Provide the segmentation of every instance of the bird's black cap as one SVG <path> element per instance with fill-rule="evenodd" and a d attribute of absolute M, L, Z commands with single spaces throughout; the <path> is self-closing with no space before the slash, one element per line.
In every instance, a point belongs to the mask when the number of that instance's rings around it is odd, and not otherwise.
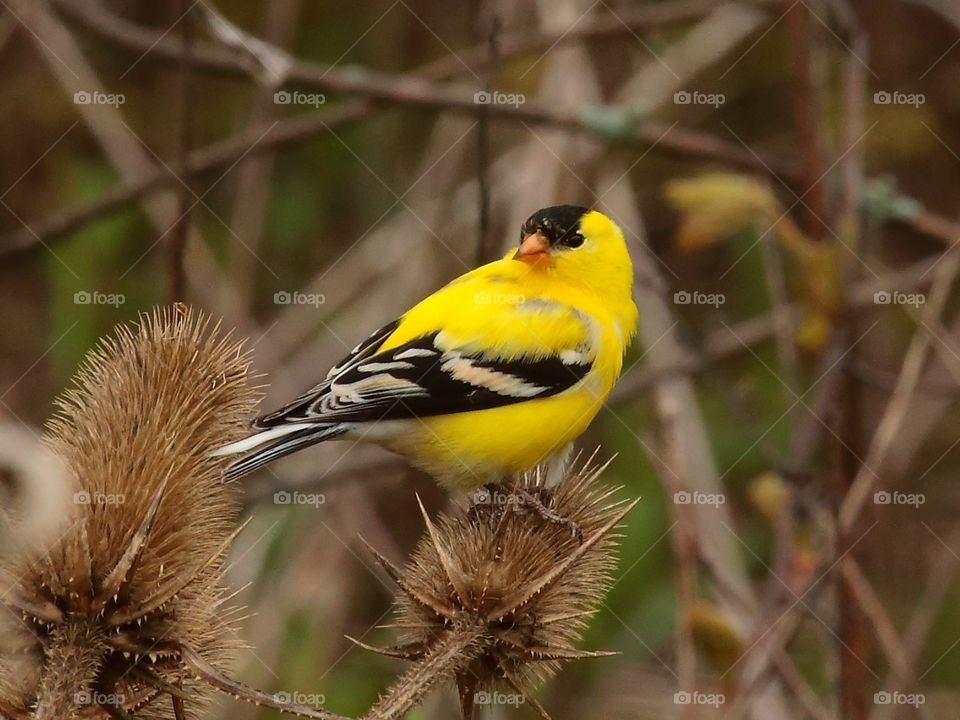
<path fill-rule="evenodd" d="M 528 235 L 538 232 L 546 238 L 552 245 L 565 240 L 576 234 L 579 229 L 579 221 L 584 214 L 590 212 L 589 208 L 570 205 L 559 205 L 539 210 L 530 216 L 523 224 L 521 228 L 521 240 Z"/>

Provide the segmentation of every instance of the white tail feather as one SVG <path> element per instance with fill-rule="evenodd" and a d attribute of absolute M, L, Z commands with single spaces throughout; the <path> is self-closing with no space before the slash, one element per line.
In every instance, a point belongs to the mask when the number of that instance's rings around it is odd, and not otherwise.
<path fill-rule="evenodd" d="M 214 457 L 221 457 L 244 453 L 257 448 L 276 439 L 313 426 L 308 423 L 297 423 L 273 428 L 259 432 L 248 437 L 221 447 L 211 452 L 210 455 Z"/>

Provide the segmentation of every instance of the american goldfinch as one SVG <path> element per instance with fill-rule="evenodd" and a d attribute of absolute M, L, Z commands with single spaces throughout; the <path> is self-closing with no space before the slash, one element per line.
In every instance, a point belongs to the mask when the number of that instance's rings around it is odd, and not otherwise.
<path fill-rule="evenodd" d="M 637 327 L 637 310 L 632 298 L 633 267 L 621 231 L 604 213 L 564 204 L 539 210 L 522 223 L 519 247 L 499 259 L 460 276 L 363 341 L 318 384 L 286 406 L 254 421 L 255 435 L 217 450 L 217 456 L 245 453 L 226 467 L 225 478 L 233 480 L 285 455 L 331 438 L 373 441 L 400 454 L 450 488 L 473 489 L 529 469 L 565 449 L 595 418 L 621 372 L 624 352 Z"/>

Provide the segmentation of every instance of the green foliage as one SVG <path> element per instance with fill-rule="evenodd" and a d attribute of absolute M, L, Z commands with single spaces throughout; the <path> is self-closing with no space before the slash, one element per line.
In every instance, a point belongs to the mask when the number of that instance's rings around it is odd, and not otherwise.
<path fill-rule="evenodd" d="M 48 283 L 51 321 L 49 332 L 49 342 L 52 370 L 60 385 L 64 384 L 89 349 L 118 322 L 134 319 L 142 309 L 151 307 L 162 300 L 162 284 L 156 283 L 153 260 L 142 256 L 157 234 L 149 229 L 136 211 L 128 210 L 87 226 L 59 245 L 45 260 Z M 101 165 L 80 160 L 65 169 L 62 193 L 68 205 L 90 202 L 116 181 L 115 175 Z"/>

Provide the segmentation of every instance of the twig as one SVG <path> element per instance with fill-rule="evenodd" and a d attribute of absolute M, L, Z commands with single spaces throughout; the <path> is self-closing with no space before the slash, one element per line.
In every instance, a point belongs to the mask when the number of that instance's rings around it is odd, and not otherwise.
<path fill-rule="evenodd" d="M 532 34 L 525 32 L 515 33 L 502 38 L 500 57 L 505 59 L 530 54 L 541 54 L 555 47 L 608 36 L 636 33 L 695 20 L 717 8 L 718 0 L 668 0 L 655 5 L 620 10 L 615 14 L 599 15 L 561 30 Z M 455 56 L 446 55 L 422 67 L 423 78 L 430 80 L 448 80 L 470 72 L 478 74 L 485 71 L 490 60 L 487 44 L 485 40 L 472 47 L 457 51 Z M 144 51 L 145 34 L 130 38 L 123 35 L 125 21 L 111 15 L 102 8 L 86 8 L 77 0 L 53 0 L 61 9 L 85 24 L 92 22 L 91 29 L 100 34 L 104 34 L 140 53 Z M 263 70 L 262 61 L 254 65 L 235 54 L 225 53 L 195 57 L 192 62 L 202 69 L 234 75 L 258 75 Z M 317 63 L 294 62 L 284 68 L 283 81 L 308 88 L 328 89 L 324 76 L 331 67 Z M 175 60 L 177 47 L 165 44 L 157 48 L 156 59 Z M 749 4 L 762 8 L 777 7 L 783 0 L 751 0 Z"/>
<path fill-rule="evenodd" d="M 152 153 L 125 122 L 119 109 L 109 105 L 79 104 L 76 108 L 93 137 L 125 183 L 135 185 L 145 178 L 164 176 L 163 187 L 182 182 L 166 169 L 159 167 Z M 46 3 L 24 3 L 21 16 L 29 19 L 33 38 L 44 47 L 40 54 L 48 63 L 67 96 L 71 98 L 78 92 L 107 92 L 73 35 Z M 132 195 L 128 201 L 140 200 L 147 217 L 158 234 L 168 231 L 177 217 L 176 198 L 172 193 L 164 192 L 152 198 L 140 193 Z M 262 334 L 248 318 L 237 316 L 229 305 L 225 305 L 221 313 L 240 329 L 255 338 Z M 190 227 L 190 248 L 203 258 L 206 247 L 196 227 Z M 203 271 L 205 285 L 212 285 L 211 278 L 218 277 L 219 267 L 214 263 L 191 263 Z M 21 234 L 41 246 L 28 229 L 22 229 Z"/>
<path fill-rule="evenodd" d="M 923 649 L 927 637 L 956 574 L 957 568 L 956 554 L 950 547 L 960 541 L 960 532 L 954 531 L 940 549 L 926 578 L 926 583 L 915 606 L 911 617 L 902 636 L 910 668 Z M 892 668 L 881 687 L 886 688 L 898 687 L 903 688 L 909 687 L 914 681 L 913 675 L 897 679 Z M 895 708 L 891 706 L 880 706 L 872 720 L 887 720 Z"/>
<path fill-rule="evenodd" d="M 281 701 L 276 694 L 269 694 L 247 686 L 230 678 L 207 661 L 202 655 L 186 645 L 180 645 L 179 650 L 182 660 L 191 673 L 218 690 L 235 698 L 257 705 L 274 709 L 301 717 L 316 718 L 320 720 L 349 720 L 349 719 L 324 710 L 320 710 L 298 703 Z"/>
<path fill-rule="evenodd" d="M 8 234 L 0 242 L 0 258 L 39 248 L 44 244 L 60 239 L 86 225 L 137 200 L 140 196 L 163 189 L 180 181 L 169 172 L 183 179 L 232 164 L 241 156 L 253 156 L 303 142 L 321 133 L 366 117 L 373 106 L 368 103 L 347 103 L 338 107 L 254 128 L 190 153 L 185 166 L 171 167 L 169 171 L 157 169 L 141 177 L 129 181 L 103 194 L 100 199 L 82 207 L 66 210 Z M 739 150 L 721 141 L 674 128 L 658 145 L 658 149 L 691 157 L 709 157 L 738 166 L 750 165 L 756 158 L 740 155 Z M 666 127 L 650 123 L 638 132 L 645 138 L 642 142 L 656 143 L 655 132 L 666 132 Z M 508 106 L 496 105 L 497 112 Z"/>
<path fill-rule="evenodd" d="M 768 313 L 707 334 L 699 352 L 686 351 L 667 365 L 658 365 L 654 359 L 643 367 L 628 372 L 618 383 L 612 394 L 612 403 L 617 403 L 634 399 L 663 378 L 678 374 L 698 374 L 714 364 L 723 360 L 739 356 L 773 337 L 776 324 L 773 313 Z M 883 275 L 879 280 L 869 280 L 858 283 L 851 289 L 849 300 L 855 307 L 872 306 L 874 293 L 879 289 L 893 287 L 908 291 L 922 288 L 934 280 L 931 269 L 941 263 L 945 253 L 931 259 L 919 261 L 899 271 Z M 783 311 L 793 313 L 799 309 L 791 304 Z"/>
<path fill-rule="evenodd" d="M 125 183 L 138 184 L 144 177 L 165 176 L 165 184 L 178 184 L 182 181 L 157 163 L 152 152 L 125 122 L 119 109 L 109 105 L 79 104 L 77 109 L 98 144 Z M 72 98 L 76 92 L 106 91 L 72 34 L 45 2 L 26 6 L 34 38 L 45 47 L 40 55 L 46 59 L 67 95 Z M 176 198 L 172 193 L 164 192 L 152 198 L 138 193 L 129 199 L 141 202 L 146 215 L 158 234 L 167 232 L 177 217 Z M 236 317 L 229 306 L 223 309 L 224 316 L 232 320 L 234 324 L 256 337 L 260 334 L 252 324 Z M 204 251 L 206 247 L 196 227 L 190 227 L 191 247 L 198 252 Z M 204 268 L 204 282 L 208 284 L 218 271 L 216 264 L 207 264 Z M 29 229 L 23 229 L 21 233 L 32 240 Z M 67 71 L 67 64 L 73 70 Z"/>
<path fill-rule="evenodd" d="M 796 344 L 795 315 L 791 312 L 780 244 L 771 236 L 760 242 L 762 253 L 765 279 L 771 303 L 778 357 L 784 378 L 785 400 L 788 406 L 794 397 L 798 396 L 800 391 L 797 370 L 798 361 Z"/>
<path fill-rule="evenodd" d="M 951 331 L 940 318 L 929 318 L 924 321 L 929 331 L 934 334 L 938 342 L 933 346 L 939 356 L 944 367 L 953 380 L 953 387 L 960 387 L 960 349 L 956 344 Z"/>
<path fill-rule="evenodd" d="M 691 611 L 696 595 L 698 547 L 693 505 L 676 502 L 677 493 L 687 492 L 682 455 L 676 441 L 677 437 L 676 423 L 678 410 L 678 399 L 669 393 L 661 393 L 658 397 L 658 411 L 663 459 L 667 467 L 659 471 L 662 463 L 651 457 L 658 469 L 658 474 L 666 492 L 676 528 L 671 537 L 676 563 L 675 579 L 677 603 L 675 640 L 677 653 L 678 690 L 690 692 L 696 689 L 696 656 L 693 635 Z"/>
<path fill-rule="evenodd" d="M 676 128 L 665 136 L 668 126 L 643 122 L 634 108 L 602 106 L 566 111 L 531 97 L 522 105 L 492 104 L 484 109 L 474 101 L 475 88 L 461 85 L 440 85 L 411 74 L 396 76 L 353 67 L 348 69 L 298 61 L 291 66 L 287 79 L 289 84 L 311 87 L 333 93 L 358 96 L 390 105 L 402 104 L 438 111 L 451 111 L 475 116 L 486 111 L 493 118 L 525 122 L 530 125 L 549 125 L 588 134 L 608 142 L 651 145 L 686 156 L 692 152 L 726 162 L 736 167 L 759 169 L 762 165 L 753 154 L 739 146 Z M 180 59 L 180 48 L 158 33 L 120 18 L 95 3 L 81 3 L 76 0 L 56 0 L 57 7 L 81 26 L 133 53 L 171 60 Z M 194 64 L 201 68 L 256 77 L 257 69 L 219 48 L 196 43 L 192 57 Z"/>
<path fill-rule="evenodd" d="M 414 175 L 423 180 L 401 201 L 412 211 L 398 213 L 372 227 L 359 238 L 350 251 L 316 273 L 302 288 L 306 292 L 321 292 L 333 300 L 315 318 L 287 310 L 279 314 L 271 332 L 271 347 L 283 361 L 282 368 L 296 376 L 313 378 L 318 362 L 336 363 L 348 348 L 330 344 L 327 332 L 345 333 L 344 339 L 358 340 L 357 327 L 364 325 L 378 326 L 389 320 L 382 308 L 416 301 L 422 296 L 423 278 L 405 271 L 415 265 L 424 271 L 435 263 L 448 262 L 452 258 L 431 251 L 432 240 L 429 228 L 442 226 L 449 237 L 448 246 L 458 258 L 472 258 L 475 251 L 474 237 L 470 231 L 475 228 L 475 179 L 467 180 L 451 194 L 467 151 L 470 123 L 462 118 L 444 117 L 434 128 Z M 491 188 L 494 205 L 499 204 L 501 196 L 514 194 L 515 177 L 502 174 L 516 151 L 511 149 L 493 163 L 493 171 L 499 182 Z M 404 245 L 391 242 L 395 237 L 410 238 Z M 319 339 L 316 333 L 318 327 L 326 331 Z M 463 268 L 469 267 L 464 259 Z"/>
<path fill-rule="evenodd" d="M 842 101 L 843 113 L 843 147 L 849 148 L 841 164 L 842 192 L 838 224 L 841 236 L 854 234 L 850 226 L 859 224 L 860 200 L 863 183 L 863 163 L 864 145 L 858 141 L 864 134 L 865 101 L 867 93 L 867 68 L 862 59 L 869 56 L 869 37 L 863 29 L 854 10 L 847 0 L 839 0 L 835 4 L 836 14 L 846 25 L 849 37 L 850 51 L 847 56 L 844 68 Z"/>
<path fill-rule="evenodd" d="M 16 7 L 23 10 L 33 31 L 32 37 L 41 45 L 40 56 L 46 60 L 66 95 L 72 99 L 77 92 L 108 92 L 73 35 L 46 3 L 29 3 L 22 0 L 14 0 Z M 110 105 L 77 104 L 76 108 L 91 134 L 125 183 L 138 183 L 140 179 L 152 174 L 165 175 L 164 187 L 178 183 L 177 179 L 156 164 L 126 124 L 119 110 Z M 142 201 L 145 213 L 158 233 L 166 232 L 175 217 L 175 199 L 171 193 Z M 13 236 L 22 236 L 31 244 L 40 244 L 25 227 Z M 142 194 L 136 193 L 127 202 L 139 200 Z M 50 54 L 51 48 L 57 57 Z"/>
<path fill-rule="evenodd" d="M 190 60 L 193 43 L 193 17 L 191 13 L 192 6 L 188 0 L 179 0 L 175 8 L 180 26 L 179 38 L 182 45 L 182 52 L 178 65 L 178 105 L 175 125 L 178 129 L 177 138 L 177 164 L 185 167 L 191 144 L 191 65 Z M 167 238 L 167 302 L 185 301 L 185 279 L 184 256 L 188 235 L 192 192 L 189 186 L 190 179 L 178 190 L 176 218 Z"/>
<path fill-rule="evenodd" d="M 119 109 L 109 105 L 80 104 L 76 107 L 91 134 L 125 183 L 136 184 L 144 178 L 164 176 L 164 186 L 182 183 L 170 170 L 159 167 L 152 153 L 125 122 Z M 48 63 L 67 96 L 71 98 L 78 92 L 107 92 L 70 31 L 46 3 L 24 4 L 22 16 L 29 18 L 33 38 L 44 46 L 40 54 Z M 152 197 L 135 193 L 129 201 L 140 200 L 147 217 L 158 234 L 168 231 L 177 217 L 176 198 L 172 193 L 164 192 Z M 262 334 L 248 318 L 238 316 L 230 305 L 225 305 L 220 312 L 245 333 L 258 337 Z M 190 227 L 190 249 L 205 260 L 206 246 L 196 227 Z M 212 285 L 211 278 L 218 277 L 219 267 L 213 262 L 193 263 L 203 274 L 205 286 Z M 28 229 L 22 229 L 21 234 L 41 246 Z M 193 283 L 194 296 L 199 296 Z"/>
<path fill-rule="evenodd" d="M 772 610 L 777 614 L 771 619 L 770 611 L 764 612 L 755 624 L 758 629 L 757 637 L 748 648 L 738 662 L 750 658 L 741 676 L 734 702 L 724 711 L 724 717 L 728 720 L 737 720 L 745 715 L 754 693 L 768 675 L 767 670 L 782 653 L 799 628 L 804 604 L 812 595 L 822 593 L 828 584 L 821 582 L 816 586 L 809 584 L 800 590 L 796 595 L 805 602 L 794 601 L 781 613 L 778 607 Z"/>
<path fill-rule="evenodd" d="M 867 625 L 867 616 L 861 606 L 860 597 L 846 575 L 840 574 L 837 600 L 837 633 L 840 638 L 840 703 L 842 716 L 851 720 L 864 720 L 868 717 L 867 696 L 867 670 L 861 658 L 869 656 L 871 642 Z M 836 459 L 833 497 L 835 510 L 839 514 L 844 495 L 849 490 L 861 468 L 863 434 L 861 400 L 861 384 L 852 373 L 844 371 L 840 377 L 837 399 L 839 416 L 834 430 Z M 859 354 L 857 347 L 861 334 L 853 309 L 846 303 L 837 333 L 841 339 L 845 364 L 855 363 Z M 864 548 L 855 548 L 859 527 L 858 523 L 838 529 L 836 546 L 838 555 L 847 555 L 851 559 L 862 552 Z"/>
<path fill-rule="evenodd" d="M 896 682 L 896 687 L 902 687 L 907 678 L 915 677 L 915 673 L 907 650 L 886 610 L 857 563 L 852 557 L 848 556 L 841 563 L 842 575 L 857 597 L 858 605 L 869 619 L 879 641 L 879 645 L 887 659 Z"/>
<path fill-rule="evenodd" d="M 693 21 L 714 10 L 719 4 L 717 0 L 669 0 L 663 2 L 631 8 L 618 6 L 616 14 L 592 14 L 573 25 L 550 32 L 541 31 L 535 34 L 521 32 L 505 35 L 500 42 L 500 58 L 507 59 L 528 55 L 541 55 L 549 50 L 566 45 L 628 33 L 634 36 L 643 32 Z M 458 50 L 455 56 L 446 56 L 429 64 L 425 75 L 432 79 L 449 79 L 464 74 L 465 67 L 478 74 L 487 70 L 490 59 L 485 42 L 464 50 Z M 783 0 L 754 0 L 749 4 L 764 8 L 777 6 Z"/>
<path fill-rule="evenodd" d="M 789 464 L 780 471 L 801 488 L 809 479 L 816 456 L 828 431 L 828 427 L 823 420 L 835 405 L 842 379 L 842 361 L 844 347 L 838 338 L 833 338 L 821 356 L 816 375 L 819 383 L 814 400 L 808 405 L 806 414 L 802 415 L 792 434 Z"/>
<path fill-rule="evenodd" d="M 489 180 L 490 149 L 488 105 L 483 104 L 477 120 L 477 177 L 479 202 L 477 255 L 475 265 L 481 265 L 491 259 L 489 250 L 487 246 L 490 233 L 490 192 L 488 184 Z M 489 59 L 484 90 L 489 98 L 492 87 L 492 81 L 497 69 L 498 45 L 497 37 L 500 27 L 499 16 L 493 15 L 487 37 Z"/>
<path fill-rule="evenodd" d="M 871 441 L 866 459 L 856 476 L 840 507 L 839 522 L 841 529 L 849 529 L 856 521 L 875 481 L 874 468 L 881 469 L 903 421 L 924 368 L 933 338 L 931 332 L 921 325 L 914 334 L 906 353 L 897 383 Z M 923 311 L 923 317 L 939 318 L 949 296 L 949 291 L 960 269 L 960 253 L 948 251 L 945 258 L 937 266 L 934 272 L 936 276 Z"/>
<path fill-rule="evenodd" d="M 261 68 L 258 77 L 261 85 L 271 89 L 282 85 L 294 61 L 288 54 L 276 46 L 270 38 L 265 41 L 246 32 L 228 20 L 209 4 L 201 3 L 201 9 L 206 21 L 206 26 L 213 37 L 226 46 L 239 53 L 252 59 Z M 276 17 L 271 13 L 270 18 Z"/>
<path fill-rule="evenodd" d="M 445 88 L 442 93 L 431 94 L 430 86 L 417 81 L 412 75 L 397 77 L 350 71 L 343 77 L 345 71 L 299 62 L 290 73 L 291 81 L 310 86 L 309 78 L 324 77 L 322 87 L 328 87 L 327 80 L 332 77 L 340 83 L 334 89 L 367 96 L 367 102 L 348 103 L 336 109 L 283 121 L 272 127 L 260 127 L 192 153 L 186 167 L 172 168 L 182 178 L 229 164 L 247 152 L 253 155 L 301 142 L 327 129 L 352 122 L 366 116 L 375 106 L 370 100 L 410 103 L 438 110 L 452 110 L 477 115 L 482 107 L 473 103 L 472 93 Z M 667 127 L 646 123 L 637 129 L 627 110 L 607 107 L 590 108 L 588 121 L 582 114 L 563 113 L 532 101 L 518 108 L 508 105 L 496 105 L 492 111 L 499 117 L 535 124 L 546 124 L 600 136 L 608 141 L 631 142 L 650 145 L 657 143 L 658 150 L 679 156 L 716 160 L 735 167 L 774 173 L 787 179 L 797 179 L 793 171 L 732 144 L 691 131 L 674 128 L 665 135 Z M 143 194 L 177 182 L 166 173 L 160 171 L 106 193 L 100 200 L 85 207 L 69 210 L 10 234 L 0 244 L 0 258 L 58 238 L 135 200 Z M 55 0 L 58 7 L 84 27 L 140 55 L 146 51 L 168 59 L 179 59 L 181 49 L 153 32 L 118 18 L 95 3 L 78 4 L 76 0 Z M 196 47 L 191 62 L 201 67 L 230 70 L 253 76 L 260 68 L 251 69 L 234 55 L 206 47 Z M 909 223 L 918 231 L 952 243 L 960 234 L 957 224 L 922 210 Z M 603 126 L 597 124 L 598 117 L 606 118 Z M 616 118 L 624 123 L 618 128 Z"/>
<path fill-rule="evenodd" d="M 835 720 L 835 716 L 824 704 L 819 696 L 810 686 L 785 651 L 781 650 L 775 655 L 774 664 L 788 686 L 808 714 L 816 720 Z"/>
<path fill-rule="evenodd" d="M 411 75 L 398 77 L 339 70 L 298 62 L 290 72 L 290 81 L 309 85 L 309 78 L 324 75 L 323 88 L 331 77 L 338 80 L 335 89 L 367 97 L 364 101 L 346 103 L 336 108 L 285 120 L 267 127 L 260 126 L 192 153 L 185 166 L 172 168 L 181 179 L 227 165 L 248 153 L 252 156 L 305 141 L 319 133 L 366 117 L 376 106 L 373 100 L 412 104 L 436 110 L 450 110 L 475 115 L 483 110 L 473 100 L 472 91 L 445 88 L 432 92 L 432 86 Z M 656 147 L 658 151 L 680 157 L 710 159 L 732 166 L 766 173 L 770 171 L 788 180 L 797 179 L 793 171 L 768 158 L 760 158 L 736 145 L 692 131 L 666 127 L 657 123 L 643 123 L 639 128 L 627 109 L 604 106 L 590 107 L 586 113 L 564 112 L 533 100 L 519 107 L 503 104 L 493 105 L 490 112 L 500 118 L 564 128 L 592 135 L 611 143 L 624 142 Z M 10 234 L 0 242 L 0 258 L 55 240 L 112 211 L 123 207 L 142 195 L 178 182 L 166 172 L 157 171 L 107 192 L 101 199 L 87 206 L 68 210 Z M 140 55 L 147 50 L 172 60 L 180 57 L 179 46 L 146 29 L 118 18 L 94 3 L 77 4 L 76 0 L 55 0 L 58 7 L 84 27 Z M 193 64 L 254 75 L 260 68 L 251 69 L 235 56 L 216 49 L 194 45 Z M 951 242 L 960 235 L 957 224 L 922 210 L 911 223 L 917 231 Z"/>
<path fill-rule="evenodd" d="M 803 151 L 801 174 L 803 186 L 807 190 L 801 211 L 804 217 L 803 227 L 809 236 L 822 240 L 827 233 L 822 221 L 827 219 L 826 197 L 822 181 L 822 144 L 818 130 L 820 123 L 818 116 L 818 97 L 814 90 L 811 75 L 812 36 L 810 26 L 810 11 L 804 3 L 794 3 L 786 13 L 786 24 L 790 41 L 789 45 L 791 64 L 791 101 L 794 119 Z"/>
<path fill-rule="evenodd" d="M 867 546 L 852 547 L 860 535 L 860 525 L 838 523 L 836 550 L 843 558 L 837 597 L 837 631 L 842 645 L 838 650 L 840 663 L 839 684 L 841 714 L 854 720 L 865 720 L 869 716 L 867 693 L 867 670 L 861 658 L 868 657 L 872 643 L 867 620 L 882 622 L 883 607 L 874 605 L 865 580 L 850 568 L 858 569 L 857 559 L 867 551 Z M 839 232 L 838 242 L 845 242 L 855 253 L 860 242 L 859 211 L 863 177 L 863 152 L 858 141 L 862 134 L 866 80 L 862 68 L 867 49 L 865 36 L 860 28 L 857 16 L 850 8 L 846 16 L 847 29 L 853 45 L 844 56 L 843 115 L 843 146 L 850 149 L 842 160 L 843 186 L 841 212 L 835 223 Z M 839 514 L 844 497 L 860 472 L 864 433 L 862 411 L 862 383 L 846 367 L 857 366 L 860 353 L 857 345 L 861 336 L 857 313 L 847 295 L 847 275 L 852 280 L 851 266 L 841 268 L 841 308 L 838 332 L 846 348 L 845 369 L 840 384 L 835 490 L 833 497 L 835 510 Z M 877 626 L 882 648 L 890 653 L 891 663 L 901 656 L 895 652 L 896 633 Z M 811 216 L 820 208 L 819 217 L 824 218 L 827 210 L 822 185 L 818 185 L 819 194 L 812 195 Z M 819 165 L 811 161 L 809 171 L 819 178 L 822 174 Z M 809 148 L 819 163 L 822 146 Z M 809 22 L 807 6 L 803 6 L 804 22 Z M 810 120 L 815 123 L 817 116 L 811 113 Z M 807 100 L 812 104 L 815 98 L 811 95 Z"/>
<path fill-rule="evenodd" d="M 257 127 L 190 153 L 185 166 L 176 165 L 170 168 L 153 168 L 104 193 L 99 200 L 82 207 L 62 211 L 7 236 L 0 245 L 0 258 L 41 247 L 43 243 L 55 241 L 112 212 L 120 209 L 146 195 L 179 183 L 183 179 L 228 166 L 244 155 L 254 155 L 302 142 L 327 129 L 365 116 L 369 108 L 355 105 L 295 118 L 271 125 Z"/>
<path fill-rule="evenodd" d="M 228 271 L 243 309 L 249 309 L 256 278 L 257 262 L 255 254 L 260 249 L 270 193 L 275 157 L 270 151 L 242 162 L 237 170 L 237 188 L 229 225 L 242 240 L 233 239 L 227 261 Z M 281 0 L 272 4 L 266 22 L 264 34 L 271 47 L 286 47 L 291 41 L 302 6 L 301 0 Z M 254 129 L 260 124 L 276 119 L 277 107 L 274 103 L 274 88 L 270 85 L 260 85 L 253 90 L 249 112 L 248 127 Z M 274 55 L 265 55 L 265 69 L 277 66 L 285 73 L 282 60 L 271 60 Z M 210 22 L 224 22 L 210 16 Z M 264 69 L 269 74 L 277 71 Z"/>

